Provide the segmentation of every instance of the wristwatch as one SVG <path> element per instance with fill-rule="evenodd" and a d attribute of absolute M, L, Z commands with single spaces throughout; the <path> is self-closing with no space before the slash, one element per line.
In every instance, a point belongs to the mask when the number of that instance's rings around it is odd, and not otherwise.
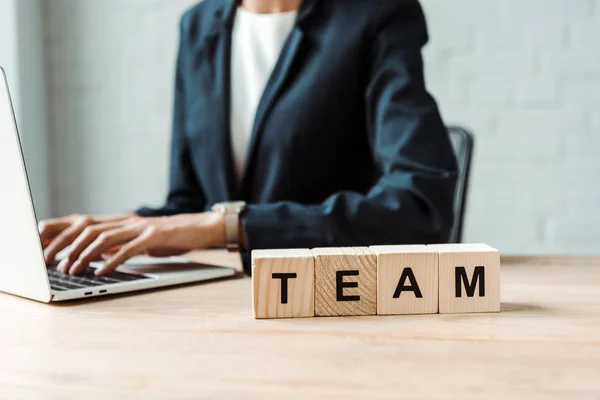
<path fill-rule="evenodd" d="M 210 209 L 214 212 L 219 212 L 224 215 L 226 239 L 226 247 L 229 252 L 238 252 L 240 249 L 239 223 L 240 215 L 244 210 L 246 206 L 246 203 L 242 201 L 236 202 L 225 202 L 216 204 Z"/>

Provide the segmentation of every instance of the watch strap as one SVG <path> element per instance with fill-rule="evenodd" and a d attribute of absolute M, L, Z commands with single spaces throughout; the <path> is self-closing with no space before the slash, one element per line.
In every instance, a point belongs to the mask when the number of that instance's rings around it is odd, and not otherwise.
<path fill-rule="evenodd" d="M 232 252 L 236 252 L 240 250 L 239 229 L 239 212 L 233 212 L 229 213 L 225 212 L 224 215 L 225 224 L 226 242 L 226 246 L 227 250 Z"/>
<path fill-rule="evenodd" d="M 230 252 L 239 252 L 241 247 L 240 242 L 240 236 L 239 232 L 240 228 L 240 215 L 245 208 L 246 204 L 245 202 L 231 202 L 229 203 L 217 203 L 212 208 L 213 211 L 222 213 L 225 225 L 226 247 Z"/>

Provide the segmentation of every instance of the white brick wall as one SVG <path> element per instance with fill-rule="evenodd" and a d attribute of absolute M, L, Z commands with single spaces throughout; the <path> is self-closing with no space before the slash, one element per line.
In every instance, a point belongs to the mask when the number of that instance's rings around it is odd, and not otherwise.
<path fill-rule="evenodd" d="M 490 242 L 506 253 L 600 253 L 600 158 L 597 154 L 600 147 L 600 0 L 422 0 L 428 18 L 432 40 L 426 51 L 427 83 L 439 102 L 447 123 L 467 126 L 475 133 L 477 142 L 467 220 L 465 240 Z M 50 115 L 54 210 L 58 215 L 70 212 L 106 212 L 132 208 L 141 202 L 161 203 L 166 187 L 173 58 L 175 51 L 178 15 L 194 0 L 49 0 L 44 3 Z"/>
<path fill-rule="evenodd" d="M 53 210 L 56 215 L 78 212 L 94 213 L 115 212 L 134 209 L 142 203 L 160 204 L 164 199 L 167 184 L 172 100 L 173 72 L 179 29 L 178 21 L 183 10 L 193 4 L 193 0 L 44 0 L 44 20 L 49 115 Z"/>
<path fill-rule="evenodd" d="M 597 151 L 600 146 L 600 0 L 422 0 L 429 22 L 432 40 L 426 51 L 428 86 L 438 99 L 446 121 L 467 126 L 473 130 L 477 141 L 466 229 L 466 241 L 486 241 L 509 253 L 600 253 L 600 158 Z"/>

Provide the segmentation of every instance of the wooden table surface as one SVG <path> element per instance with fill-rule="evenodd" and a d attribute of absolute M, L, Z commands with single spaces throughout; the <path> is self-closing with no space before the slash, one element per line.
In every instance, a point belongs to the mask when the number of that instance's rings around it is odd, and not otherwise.
<path fill-rule="evenodd" d="M 0 294 L 0 399 L 130 398 L 325 399 L 460 399 L 507 398 L 600 399 L 600 258 L 555 258 L 509 257 L 502 260 L 502 310 L 501 314 L 326 318 L 286 320 L 253 320 L 251 306 L 251 280 L 244 278 L 61 305 L 47 305 Z M 193 258 L 224 263 L 238 262 L 225 253 L 196 253 Z"/>

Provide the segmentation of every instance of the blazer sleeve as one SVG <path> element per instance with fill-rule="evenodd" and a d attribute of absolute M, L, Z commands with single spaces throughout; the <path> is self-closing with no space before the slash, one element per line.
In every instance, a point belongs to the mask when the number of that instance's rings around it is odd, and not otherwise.
<path fill-rule="evenodd" d="M 246 235 L 248 252 L 242 256 L 246 270 L 250 272 L 250 250 L 266 248 L 301 248 L 387 244 L 446 243 L 453 221 L 453 199 L 455 190 L 457 166 L 447 131 L 442 121 L 435 102 L 425 89 L 421 49 L 428 40 L 424 16 L 418 1 L 382 1 L 377 15 L 373 19 L 368 66 L 368 81 L 366 96 L 369 141 L 373 158 L 380 172 L 379 181 L 365 194 L 346 192 L 335 193 L 321 204 L 303 205 L 291 202 L 249 205 L 242 216 L 242 225 Z M 389 4 L 395 4 L 392 11 Z"/>
<path fill-rule="evenodd" d="M 169 189 L 166 204 L 160 208 L 152 208 L 144 207 L 135 211 L 142 216 L 165 216 L 186 213 L 203 212 L 205 205 L 205 197 L 194 172 L 190 155 L 190 151 L 185 132 L 186 109 L 185 100 L 185 83 L 183 77 L 183 73 L 186 43 L 185 26 L 185 15 L 181 23 L 180 43 L 178 52 L 176 69 L 172 135 L 170 158 L 170 166 Z"/>

